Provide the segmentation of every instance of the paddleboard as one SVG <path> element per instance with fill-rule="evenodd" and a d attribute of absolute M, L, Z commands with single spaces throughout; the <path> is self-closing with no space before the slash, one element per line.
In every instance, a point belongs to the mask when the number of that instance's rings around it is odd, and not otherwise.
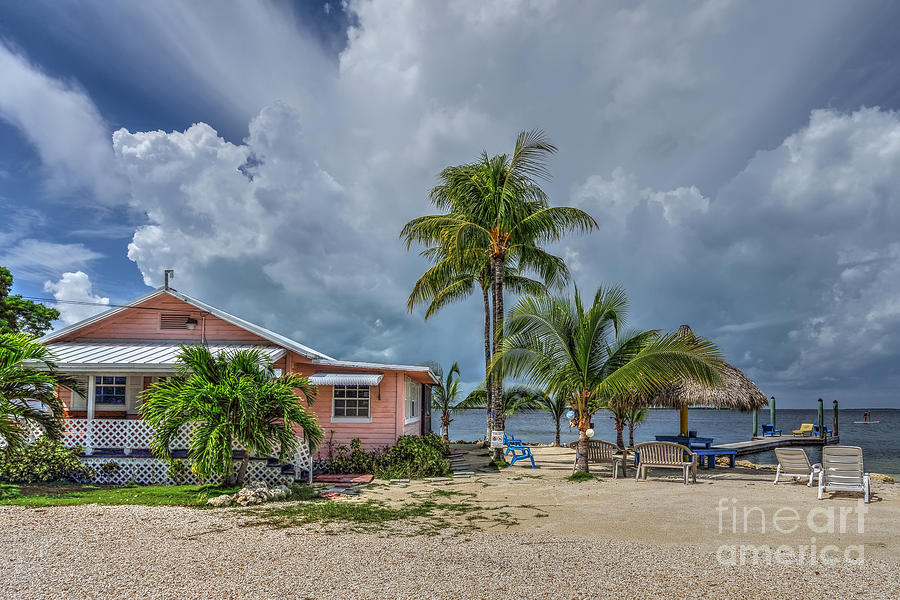
<path fill-rule="evenodd" d="M 877 420 L 873 420 L 871 421 L 855 421 L 852 423 L 857 424 L 876 424 L 880 422 Z"/>

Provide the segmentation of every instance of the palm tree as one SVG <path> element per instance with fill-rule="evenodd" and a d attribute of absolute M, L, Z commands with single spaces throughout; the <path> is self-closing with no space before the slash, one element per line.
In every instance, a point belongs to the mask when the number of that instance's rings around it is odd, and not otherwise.
<path fill-rule="evenodd" d="M 452 421 L 450 414 L 456 407 L 456 402 L 459 395 L 459 381 L 460 371 L 458 363 L 454 362 L 445 378 L 442 367 L 438 364 L 432 362 L 427 364 L 440 382 L 432 387 L 431 396 L 432 408 L 441 412 L 441 426 L 444 441 L 449 442 L 449 426 Z"/>
<path fill-rule="evenodd" d="M 27 443 L 32 424 L 39 426 L 50 439 L 59 439 L 62 429 L 63 404 L 56 392 L 58 385 L 72 389 L 76 387 L 75 382 L 69 378 L 58 373 L 48 348 L 27 335 L 19 333 L 0 334 L 0 441 L 5 440 L 6 451 L 19 449 Z"/>
<path fill-rule="evenodd" d="M 213 354 L 208 347 L 182 345 L 177 362 L 177 376 L 155 384 L 143 393 L 142 416 L 155 429 L 150 448 L 159 456 L 171 460 L 171 444 L 182 426 L 193 426 L 190 442 L 189 457 L 194 471 L 201 476 L 221 475 L 227 483 L 243 484 L 251 452 L 259 456 L 269 456 L 277 452 L 280 460 L 293 455 L 298 445 L 294 427 L 299 426 L 312 451 L 322 439 L 323 433 L 314 414 L 302 406 L 295 391 L 299 391 L 308 406 L 315 397 L 315 389 L 306 378 L 291 373 L 276 377 L 272 362 L 256 349 L 229 351 Z M 239 471 L 232 477 L 233 446 L 236 443 L 246 448 Z"/>
<path fill-rule="evenodd" d="M 515 385 L 504 388 L 499 409 L 504 419 L 519 411 L 526 410 L 535 410 L 539 408 L 539 400 L 544 395 L 538 390 L 530 386 L 522 385 Z M 484 408 L 487 403 L 487 388 L 483 382 L 474 389 L 466 398 L 457 405 L 457 410 Z"/>
<path fill-rule="evenodd" d="M 408 309 L 411 313 L 418 304 L 429 303 L 425 316 L 426 321 L 442 308 L 449 304 L 467 297 L 473 293 L 476 286 L 481 290 L 484 314 L 484 348 L 486 381 L 491 377 L 489 372 L 492 354 L 491 347 L 491 309 L 489 294 L 491 281 L 489 260 L 486 255 L 476 249 L 466 252 L 462 261 L 449 257 L 442 247 L 438 246 L 423 250 L 422 255 L 429 257 L 435 263 L 416 281 L 408 300 Z M 546 291 L 544 284 L 523 275 L 521 269 L 515 264 L 509 266 L 504 276 L 505 286 L 517 293 L 537 294 Z M 487 402 L 485 442 L 489 440 L 492 426 L 491 411 L 491 403 Z M 559 264 L 558 272 L 567 276 L 567 271 L 564 264 Z"/>
<path fill-rule="evenodd" d="M 647 416 L 649 413 L 649 409 L 644 407 L 631 407 L 626 414 L 626 420 L 629 430 L 629 447 L 634 448 L 634 429 L 645 421 Z"/>
<path fill-rule="evenodd" d="M 537 400 L 537 405 L 549 414 L 553 420 L 555 425 L 555 441 L 554 445 L 558 447 L 561 446 L 561 437 L 560 422 L 568 409 L 568 402 L 564 393 L 558 393 L 554 394 L 548 393 L 543 393 Z"/>
<path fill-rule="evenodd" d="M 494 357 L 495 366 L 514 376 L 528 375 L 532 382 L 553 393 L 564 391 L 575 413 L 579 434 L 579 452 L 578 471 L 588 471 L 586 444 L 592 415 L 614 397 L 628 397 L 655 392 L 678 380 L 690 378 L 710 387 L 719 383 L 722 362 L 717 349 L 711 342 L 695 336 L 680 336 L 655 330 L 625 333 L 624 325 L 628 307 L 625 291 L 618 287 L 598 289 L 590 306 L 585 307 L 576 286 L 574 298 L 545 296 L 521 298 L 509 317 L 500 353 Z"/>
<path fill-rule="evenodd" d="M 492 354 L 498 353 L 504 329 L 504 276 L 510 256 L 517 256 L 521 264 L 533 269 L 546 281 L 557 278 L 560 259 L 544 251 L 541 245 L 557 241 L 570 230 L 589 231 L 597 224 L 586 212 L 570 207 L 549 207 L 547 196 L 535 180 L 550 178 L 546 160 L 557 150 L 541 130 L 522 131 L 517 138 L 513 154 L 490 156 L 484 151 L 477 162 L 444 168 L 439 176 L 440 184 L 432 189 L 430 196 L 433 204 L 448 213 L 421 217 L 408 222 L 401 235 L 405 236 L 408 246 L 414 241 L 430 245 L 436 243 L 444 248 L 448 257 L 458 261 L 468 252 L 475 248 L 486 255 L 490 265 L 492 312 Z M 502 397 L 502 382 L 500 376 L 489 379 L 491 405 L 497 408 Z M 494 430 L 503 428 L 502 410 L 492 410 L 494 414 Z M 495 460 L 502 460 L 502 449 L 495 449 Z"/>

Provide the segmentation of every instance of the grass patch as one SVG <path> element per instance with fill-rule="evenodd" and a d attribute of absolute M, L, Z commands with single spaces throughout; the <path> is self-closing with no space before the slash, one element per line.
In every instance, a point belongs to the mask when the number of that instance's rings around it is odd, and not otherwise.
<path fill-rule="evenodd" d="M 205 505 L 208 497 L 234 492 L 239 488 L 224 488 L 208 485 L 162 486 L 106 486 L 67 484 L 0 484 L 0 505 L 12 505 L 36 508 L 41 507 L 82 505 L 89 504 L 112 505 L 181 506 L 197 507 Z"/>
<path fill-rule="evenodd" d="M 412 535 L 435 534 L 450 528 L 457 534 L 474 529 L 486 524 L 498 524 L 513 525 L 518 523 L 506 515 L 491 514 L 497 512 L 470 501 L 474 494 L 445 490 L 435 490 L 426 495 L 417 495 L 399 505 L 373 499 L 363 501 L 343 500 L 320 500 L 306 501 L 272 507 L 255 507 L 247 509 L 242 513 L 251 518 L 242 525 L 249 526 L 268 526 L 278 528 L 287 528 L 308 525 L 318 525 L 322 533 L 369 533 L 391 531 Z"/>
<path fill-rule="evenodd" d="M 597 480 L 596 476 L 589 472 L 576 472 L 571 475 L 567 477 L 567 480 L 573 482 L 580 482 Z"/>
<path fill-rule="evenodd" d="M 488 466 L 496 470 L 500 470 L 506 468 L 510 466 L 506 461 L 501 460 L 499 461 L 494 461 L 490 462 Z"/>

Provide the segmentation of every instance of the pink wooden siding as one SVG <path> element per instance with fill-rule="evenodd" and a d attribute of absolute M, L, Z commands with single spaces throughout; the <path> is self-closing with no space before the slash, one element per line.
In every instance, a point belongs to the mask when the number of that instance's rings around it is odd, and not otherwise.
<path fill-rule="evenodd" d="M 316 372 L 325 371 L 330 373 L 353 372 L 382 373 L 383 378 L 379 386 L 370 388 L 370 404 L 371 422 L 351 422 L 332 420 L 332 410 L 333 390 L 332 386 L 317 386 L 317 399 L 313 403 L 312 407 L 324 432 L 324 440 L 316 452 L 316 459 L 328 458 L 330 440 L 334 453 L 339 445 L 348 445 L 353 438 L 359 438 L 364 448 L 373 449 L 393 444 L 403 430 L 403 414 L 397 409 L 402 407 L 402 390 L 403 372 L 367 370 L 317 365 L 312 364 L 301 357 L 293 354 L 292 371 L 305 376 L 309 376 Z M 399 424 L 396 418 L 400 413 Z"/>
<path fill-rule="evenodd" d="M 258 335 L 200 310 L 178 299 L 166 294 L 161 294 L 142 303 L 136 307 L 126 309 L 105 319 L 72 332 L 54 342 L 73 341 L 79 339 L 115 339 L 200 341 L 204 332 L 207 340 L 232 341 L 266 341 Z M 175 314 L 188 314 L 199 322 L 195 330 L 164 330 L 160 328 L 160 315 L 169 311 Z M 148 308 L 160 310 L 144 310 Z"/>

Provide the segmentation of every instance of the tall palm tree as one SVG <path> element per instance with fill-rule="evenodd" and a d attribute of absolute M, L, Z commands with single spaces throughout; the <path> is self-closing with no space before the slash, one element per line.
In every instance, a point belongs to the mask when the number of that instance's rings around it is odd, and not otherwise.
<path fill-rule="evenodd" d="M 499 410 L 505 419 L 519 411 L 528 410 L 535 410 L 539 408 L 539 399 L 544 396 L 539 390 L 533 387 L 519 384 L 504 388 L 501 399 Z M 487 389 L 484 382 L 477 387 L 462 401 L 457 406 L 457 410 L 484 408 L 487 402 Z"/>
<path fill-rule="evenodd" d="M 569 207 L 550 207 L 546 194 L 536 181 L 549 179 L 548 159 L 557 149 L 539 129 L 519 133 L 512 155 L 489 156 L 485 151 L 476 162 L 445 168 L 439 176 L 440 184 L 433 188 L 430 195 L 433 205 L 447 213 L 420 217 L 407 223 L 402 232 L 409 246 L 414 240 L 431 246 L 434 242 L 446 249 L 448 257 L 458 260 L 470 250 L 476 248 L 485 253 L 489 260 L 491 280 L 493 354 L 497 354 L 504 329 L 504 275 L 510 256 L 515 254 L 523 264 L 535 269 L 545 281 L 555 278 L 560 260 L 542 249 L 541 245 L 557 241 L 571 230 L 587 231 L 597 226 L 595 220 L 583 211 Z M 496 409 L 502 397 L 502 380 L 493 376 L 489 382 L 491 403 Z M 503 429 L 502 411 L 494 409 L 494 429 Z M 495 449 L 495 460 L 502 460 L 502 449 Z"/>
<path fill-rule="evenodd" d="M 624 326 L 628 306 L 625 291 L 618 287 L 598 288 L 591 305 L 585 307 L 576 286 L 574 298 L 545 296 L 521 298 L 511 313 L 500 352 L 494 359 L 495 365 L 513 376 L 527 375 L 532 382 L 551 392 L 565 391 L 576 417 L 579 434 L 579 460 L 576 469 L 587 472 L 587 435 L 592 415 L 612 398 L 653 393 L 680 379 L 695 380 L 709 386 L 719 384 L 722 361 L 717 349 L 711 342 L 695 336 L 680 336 L 655 330 L 626 333 Z"/>
<path fill-rule="evenodd" d="M 155 384 L 143 393 L 142 416 L 155 431 L 150 446 L 158 456 L 171 460 L 171 444 L 182 426 L 193 425 L 189 453 L 192 467 L 199 476 L 221 475 L 226 482 L 243 484 L 250 455 L 267 456 L 277 452 L 280 460 L 293 455 L 298 445 L 294 427 L 299 425 L 311 451 L 322 441 L 323 433 L 314 414 L 302 406 L 295 391 L 299 391 L 308 406 L 315 397 L 315 389 L 306 378 L 293 374 L 276 375 L 271 361 L 257 350 L 236 350 L 213 354 L 208 347 L 182 345 L 177 362 L 177 376 Z M 246 448 L 239 471 L 232 476 L 233 446 L 236 442 Z"/>
<path fill-rule="evenodd" d="M 456 405 L 459 394 L 459 381 L 460 371 L 458 363 L 454 362 L 445 378 L 442 366 L 432 361 L 427 364 L 440 382 L 432 387 L 431 394 L 432 409 L 440 411 L 441 415 L 441 426 L 443 439 L 449 443 L 449 426 L 452 421 L 451 412 L 456 409 Z"/>
<path fill-rule="evenodd" d="M 537 404 L 539 408 L 547 412 L 553 420 L 555 425 L 555 446 L 561 446 L 561 431 L 560 422 L 568 409 L 568 401 L 565 393 L 543 393 L 537 400 Z"/>
<path fill-rule="evenodd" d="M 50 439 L 59 439 L 62 429 L 63 404 L 56 392 L 58 385 L 72 389 L 77 387 L 73 380 L 58 373 L 48 348 L 27 335 L 18 333 L 0 334 L 0 440 L 5 440 L 6 451 L 19 449 L 27 442 L 32 424 L 39 426 Z"/>
<path fill-rule="evenodd" d="M 489 260 L 486 254 L 475 249 L 467 251 L 461 259 L 447 256 L 445 249 L 439 246 L 425 249 L 422 253 L 435 263 L 417 280 L 409 297 L 407 306 L 410 313 L 418 304 L 429 303 L 424 316 L 426 321 L 443 307 L 470 296 L 477 286 L 481 290 L 484 314 L 483 334 L 485 362 L 485 380 L 490 381 L 490 366 L 492 354 L 491 343 L 491 308 L 489 296 L 491 281 Z M 504 274 L 505 286 L 516 293 L 536 294 L 546 291 L 544 284 L 524 275 L 517 264 L 511 264 Z M 492 427 L 491 410 L 491 403 L 487 402 L 486 410 L 486 426 L 485 441 L 489 440 Z M 560 263 L 556 271 L 562 276 L 567 276 L 568 272 L 564 264 Z"/>

